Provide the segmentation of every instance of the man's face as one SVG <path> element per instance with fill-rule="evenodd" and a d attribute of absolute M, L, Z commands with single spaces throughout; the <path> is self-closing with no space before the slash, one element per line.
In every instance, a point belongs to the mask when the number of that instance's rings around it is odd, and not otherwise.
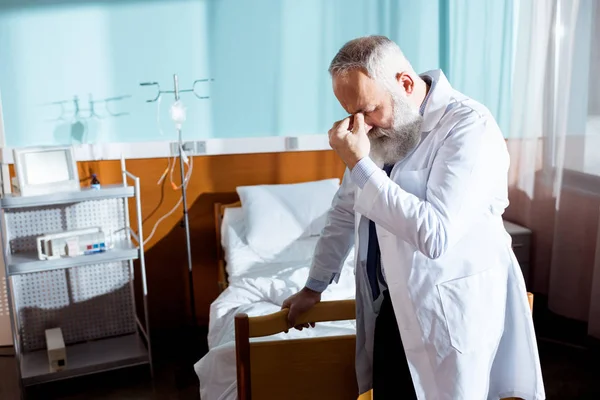
<path fill-rule="evenodd" d="M 378 84 L 365 73 L 360 70 L 353 70 L 341 76 L 334 76 L 333 81 L 333 90 L 336 97 L 348 114 L 353 115 L 360 112 L 364 114 L 368 132 L 373 128 L 391 128 L 393 124 L 393 109 L 392 96 L 383 86 Z"/>
<path fill-rule="evenodd" d="M 401 159 L 418 144 L 420 137 L 420 130 L 422 118 L 417 107 L 409 100 L 401 80 L 397 82 L 398 84 L 388 89 L 371 78 L 361 70 L 353 70 L 343 75 L 333 77 L 333 87 L 334 93 L 343 108 L 350 114 L 363 113 L 368 134 L 371 144 L 371 159 L 380 164 L 393 164 Z"/>

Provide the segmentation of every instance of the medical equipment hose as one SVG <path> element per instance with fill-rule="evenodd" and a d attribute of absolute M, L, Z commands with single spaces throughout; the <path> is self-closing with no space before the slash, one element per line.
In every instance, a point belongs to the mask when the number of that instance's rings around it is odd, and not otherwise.
<path fill-rule="evenodd" d="M 181 204 L 184 198 L 180 198 L 173 208 L 171 210 L 156 221 L 153 228 L 151 232 L 147 237 L 144 242 L 144 246 L 149 242 L 155 233 L 157 228 L 162 222 L 176 211 Z M 189 157 L 190 161 L 188 170 L 184 181 L 184 185 L 187 186 L 192 173 L 193 167 L 193 157 Z"/>

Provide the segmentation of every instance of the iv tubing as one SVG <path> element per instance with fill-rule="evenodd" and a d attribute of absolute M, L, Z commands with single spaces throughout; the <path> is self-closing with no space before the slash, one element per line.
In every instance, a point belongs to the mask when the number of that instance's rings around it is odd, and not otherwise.
<path fill-rule="evenodd" d="M 176 185 L 173 179 L 174 171 L 176 164 L 175 160 L 178 157 L 174 156 L 168 158 L 168 165 L 158 181 L 156 185 L 160 185 L 167 176 L 169 176 L 170 183 L 173 190 L 177 190 L 181 189 L 185 186 L 186 188 L 192 173 L 193 167 L 193 157 L 189 157 L 188 170 L 181 185 Z M 162 222 L 177 210 L 183 200 L 182 196 L 171 210 L 156 221 L 151 232 L 143 243 L 144 247 L 149 242 L 155 233 L 157 228 L 160 224 Z M 162 137 L 163 133 L 160 123 L 160 110 L 161 96 L 159 95 L 157 103 L 157 126 Z"/>
<path fill-rule="evenodd" d="M 155 233 L 158 225 L 176 211 L 182 202 L 183 198 L 181 196 L 179 200 L 175 205 L 169 212 L 157 220 L 151 232 L 148 236 L 144 242 L 144 246 L 149 242 Z M 188 170 L 183 184 L 187 187 L 193 168 L 193 157 L 190 157 L 190 162 Z"/>

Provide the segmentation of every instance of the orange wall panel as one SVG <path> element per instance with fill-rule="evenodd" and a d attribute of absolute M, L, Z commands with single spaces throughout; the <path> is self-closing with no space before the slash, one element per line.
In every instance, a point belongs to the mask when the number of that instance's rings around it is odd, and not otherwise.
<path fill-rule="evenodd" d="M 213 211 L 215 202 L 232 202 L 237 200 L 236 187 L 242 185 L 291 183 L 323 179 L 343 176 L 344 166 L 333 151 L 312 151 L 306 152 L 270 153 L 194 157 L 193 173 L 187 191 L 192 250 L 195 301 L 198 321 L 207 324 L 210 303 L 218 296 L 216 254 L 216 237 Z M 171 329 L 186 323 L 190 318 L 185 230 L 182 224 L 182 205 L 158 226 L 154 235 L 145 247 L 151 326 L 155 329 Z M 181 191 L 172 189 L 168 178 L 159 186 L 157 182 L 169 163 L 166 159 L 135 159 L 126 162 L 127 170 L 140 178 L 144 236 L 148 237 L 156 221 L 172 209 L 181 197 Z M 123 182 L 119 161 L 78 162 L 78 170 L 83 187 L 88 185 L 92 173 L 96 173 L 101 184 L 113 184 Z M 130 202 L 130 216 L 132 229 L 137 230 L 135 204 L 132 198 Z M 180 184 L 179 165 L 177 162 L 173 177 L 176 184 Z M 136 277 L 136 285 L 140 284 L 139 272 Z M 137 302 L 140 310 L 142 299 L 138 297 Z M 15 171 L 11 165 L 11 175 Z"/>

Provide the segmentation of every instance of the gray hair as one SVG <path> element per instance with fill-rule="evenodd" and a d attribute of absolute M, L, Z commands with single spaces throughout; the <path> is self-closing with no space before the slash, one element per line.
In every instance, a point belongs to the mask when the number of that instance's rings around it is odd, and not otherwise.
<path fill-rule="evenodd" d="M 329 72 L 332 76 L 341 75 L 353 70 L 360 69 L 365 71 L 370 78 L 384 81 L 392 77 L 387 75 L 385 70 L 396 65 L 411 68 L 408 62 L 397 44 L 388 38 L 384 36 L 373 35 L 354 39 L 346 43 L 338 52 L 331 62 Z"/>

